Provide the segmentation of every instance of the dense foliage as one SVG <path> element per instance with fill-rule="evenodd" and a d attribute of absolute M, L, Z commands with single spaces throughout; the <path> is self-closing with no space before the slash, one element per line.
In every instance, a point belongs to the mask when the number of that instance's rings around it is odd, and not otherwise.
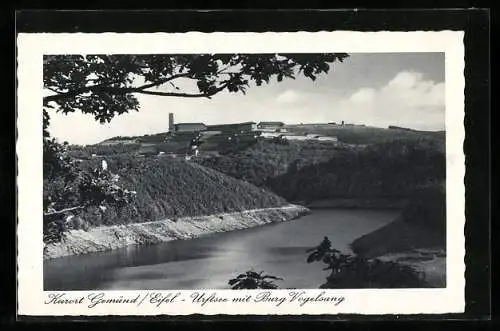
<path fill-rule="evenodd" d="M 279 195 L 291 201 L 311 202 L 315 200 L 333 198 L 413 197 L 417 189 L 441 182 L 445 176 L 445 158 L 442 141 L 423 137 L 416 139 L 402 139 L 369 145 L 364 148 L 356 148 L 346 145 L 328 142 L 305 142 L 293 141 L 285 145 L 276 144 L 269 142 L 260 142 L 245 150 L 234 154 L 199 160 L 203 165 L 244 180 L 269 188 Z"/>
<path fill-rule="evenodd" d="M 325 236 L 323 240 L 317 247 L 309 250 L 310 254 L 307 259 L 308 263 L 320 261 L 326 265 L 325 270 L 332 270 L 326 281 L 320 288 L 414 288 L 425 287 L 426 283 L 422 275 L 410 266 L 388 261 L 382 261 L 378 259 L 368 260 L 364 258 L 343 253 L 331 247 L 331 241 Z"/>
<path fill-rule="evenodd" d="M 237 178 L 245 180 L 259 186 L 266 186 L 268 179 L 291 172 L 293 173 L 310 164 L 317 164 L 328 160 L 341 151 L 347 148 L 330 142 L 308 142 L 292 141 L 286 144 L 278 143 L 267 141 L 260 141 L 248 148 L 235 153 L 197 160 L 203 165 Z"/>
<path fill-rule="evenodd" d="M 279 280 L 283 280 L 282 278 L 267 274 L 263 274 L 263 271 L 258 273 L 254 271 L 248 271 L 245 273 L 243 273 L 234 278 L 229 280 L 228 283 L 233 290 L 244 289 L 276 289 L 279 287 L 273 282 Z"/>
<path fill-rule="evenodd" d="M 105 205 L 123 206 L 130 202 L 136 192 L 125 189 L 118 184 L 119 177 L 108 170 L 103 163 L 81 168 L 79 162 L 69 155 L 69 149 L 67 144 L 59 144 L 54 139 L 44 138 L 43 150 L 44 154 L 43 165 L 44 172 L 43 191 L 44 227 L 44 242 L 52 242 L 60 240 L 62 232 L 71 227 L 71 220 L 76 214 L 84 213 L 93 208 L 102 212 Z"/>
<path fill-rule="evenodd" d="M 176 97 L 209 98 L 220 92 L 225 91 L 232 93 L 245 92 L 251 83 L 260 86 L 274 78 L 279 82 L 286 78 L 293 78 L 299 75 L 315 80 L 318 75 L 329 72 L 330 65 L 335 62 L 341 62 L 349 56 L 344 53 L 331 53 L 327 54 L 192 54 L 156 55 L 44 55 L 43 78 L 44 88 L 54 94 L 44 97 L 44 116 L 49 117 L 48 111 L 52 106 L 64 113 L 79 111 L 93 115 L 97 121 L 108 122 L 116 115 L 139 109 L 139 103 L 135 95 L 141 94 Z M 182 82 L 183 90 L 178 86 Z"/>
<path fill-rule="evenodd" d="M 397 140 L 392 142 L 373 145 L 361 151 L 343 151 L 335 155 L 326 162 L 308 165 L 297 171 L 292 170 L 282 175 L 270 179 L 267 184 L 273 191 L 289 200 L 310 202 L 316 200 L 334 198 L 363 198 L 386 197 L 412 198 L 418 188 L 436 184 L 445 179 L 445 155 L 434 146 L 433 140 L 422 139 L 418 140 Z"/>

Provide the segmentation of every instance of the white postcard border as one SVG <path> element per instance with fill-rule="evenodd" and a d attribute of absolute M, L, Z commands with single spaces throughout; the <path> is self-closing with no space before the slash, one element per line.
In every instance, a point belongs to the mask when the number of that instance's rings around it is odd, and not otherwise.
<path fill-rule="evenodd" d="M 18 55 L 17 143 L 18 169 L 18 223 L 17 232 L 18 254 L 18 314 L 38 316 L 51 315 L 141 315 L 238 314 L 264 315 L 377 314 L 435 314 L 464 312 L 465 265 L 464 261 L 465 251 L 465 189 L 464 185 L 465 159 L 463 152 L 464 131 L 464 48 L 462 31 L 414 32 L 361 32 L 339 31 L 335 32 L 251 33 L 202 33 L 196 32 L 171 34 L 163 33 L 140 34 L 118 33 L 89 34 L 81 33 L 55 34 L 49 33 L 19 34 L 17 39 Z M 443 289 L 363 289 L 341 290 L 305 290 L 308 296 L 314 296 L 323 291 L 328 295 L 345 298 L 340 304 L 317 302 L 301 305 L 297 302 L 287 302 L 283 304 L 256 302 L 238 303 L 224 302 L 202 305 L 192 302 L 191 296 L 195 291 L 113 291 L 103 292 L 108 297 L 151 297 L 153 293 L 174 294 L 178 292 L 184 300 L 172 304 L 164 303 L 157 307 L 153 304 L 134 305 L 128 304 L 104 304 L 89 308 L 88 304 L 44 304 L 57 291 L 43 292 L 42 189 L 42 101 L 43 97 L 42 58 L 43 54 L 55 54 L 208 53 L 223 53 L 300 52 L 309 53 L 320 52 L 375 53 L 398 52 L 445 52 L 446 74 L 446 169 L 447 215 L 447 287 Z M 199 290 L 208 294 L 213 293 L 228 298 L 250 294 L 254 297 L 261 290 Z M 85 297 L 97 291 L 65 292 L 68 297 Z M 290 296 L 289 290 L 273 290 L 274 296 Z"/>

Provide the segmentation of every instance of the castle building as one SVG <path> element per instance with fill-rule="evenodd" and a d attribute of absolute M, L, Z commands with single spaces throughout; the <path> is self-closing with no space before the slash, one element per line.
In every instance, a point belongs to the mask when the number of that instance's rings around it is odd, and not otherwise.
<path fill-rule="evenodd" d="M 177 132 L 198 132 L 207 130 L 207 128 L 205 124 L 201 123 L 177 123 L 179 124 L 174 124 L 174 131 Z"/>
<path fill-rule="evenodd" d="M 220 131 L 226 133 L 241 133 L 246 132 L 253 131 L 257 130 L 257 124 L 254 122 L 245 122 L 243 123 L 229 124 L 211 125 L 207 126 L 207 130 L 212 131 Z"/>

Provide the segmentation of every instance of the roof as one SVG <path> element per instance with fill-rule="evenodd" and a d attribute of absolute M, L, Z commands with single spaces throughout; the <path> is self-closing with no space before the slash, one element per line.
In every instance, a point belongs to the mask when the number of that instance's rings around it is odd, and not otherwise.
<path fill-rule="evenodd" d="M 252 125 L 257 123 L 255 122 L 244 122 L 242 123 L 236 123 L 222 124 L 208 125 L 207 128 L 213 128 L 211 129 L 218 128 L 236 128 L 243 125 Z"/>
<path fill-rule="evenodd" d="M 282 126 L 285 124 L 282 122 L 274 122 L 270 121 L 272 122 L 261 122 L 257 125 L 275 125 Z"/>
<path fill-rule="evenodd" d="M 205 126 L 205 124 L 203 123 L 177 123 L 173 125 L 180 126 L 188 125 L 191 126 Z"/>
<path fill-rule="evenodd" d="M 230 127 L 235 127 L 241 124 L 237 123 L 231 123 L 229 124 L 220 124 L 210 125 L 206 126 L 209 128 L 213 128 Z"/>

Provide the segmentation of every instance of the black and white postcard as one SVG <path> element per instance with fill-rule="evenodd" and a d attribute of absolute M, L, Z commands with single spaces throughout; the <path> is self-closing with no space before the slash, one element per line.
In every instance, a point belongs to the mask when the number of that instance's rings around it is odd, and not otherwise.
<path fill-rule="evenodd" d="M 345 32 L 250 33 L 56 34 L 20 33 L 17 40 L 18 52 L 18 313 L 24 315 L 231 315 L 438 314 L 463 312 L 465 307 L 464 172 L 464 33 L 457 31 L 415 32 Z"/>

